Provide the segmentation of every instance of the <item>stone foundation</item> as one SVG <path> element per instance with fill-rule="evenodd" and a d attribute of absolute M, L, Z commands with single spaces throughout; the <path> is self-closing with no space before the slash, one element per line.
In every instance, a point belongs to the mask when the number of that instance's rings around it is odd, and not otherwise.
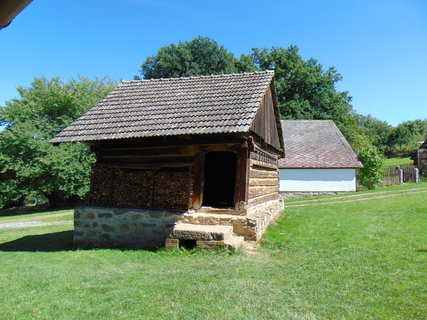
<path fill-rule="evenodd" d="M 81 246 L 104 247 L 124 246 L 138 248 L 157 248 L 165 246 L 166 229 L 177 223 L 186 223 L 200 225 L 232 226 L 234 235 L 243 236 L 245 240 L 259 240 L 271 221 L 280 215 L 284 208 L 283 201 L 278 199 L 269 201 L 249 208 L 247 215 L 241 216 L 225 214 L 195 213 L 140 209 L 125 209 L 98 207 L 79 207 L 74 210 L 74 243 Z M 176 244 L 166 243 L 166 246 L 172 246 Z"/>
<path fill-rule="evenodd" d="M 152 248 L 163 247 L 165 242 L 165 229 L 172 224 L 175 216 L 179 216 L 180 213 L 169 211 L 137 209 L 123 209 L 99 207 L 77 207 L 74 213 L 74 243 L 78 245 L 98 247 L 103 247 L 122 246 L 140 248 Z"/>
<path fill-rule="evenodd" d="M 317 196 L 332 195 L 343 194 L 351 192 L 352 191 L 313 191 L 311 192 L 280 192 L 280 195 L 282 199 L 286 199 L 299 198 Z"/>
<path fill-rule="evenodd" d="M 225 214 L 197 213 L 186 213 L 180 216 L 174 217 L 175 222 L 204 225 L 218 225 L 233 226 L 233 232 L 238 236 L 243 236 L 247 240 L 258 241 L 266 230 L 270 222 L 274 219 L 279 216 L 284 209 L 284 204 L 282 200 L 278 199 L 265 202 L 255 206 L 248 208 L 247 215 L 240 216 Z"/>

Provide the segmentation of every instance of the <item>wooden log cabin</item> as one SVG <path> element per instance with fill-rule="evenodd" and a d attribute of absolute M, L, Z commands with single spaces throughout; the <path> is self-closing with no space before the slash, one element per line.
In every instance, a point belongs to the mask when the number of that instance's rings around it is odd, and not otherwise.
<path fill-rule="evenodd" d="M 86 205 L 75 209 L 74 222 L 74 240 L 76 244 L 91 246 L 129 246 L 150 248 L 163 246 L 176 247 L 183 245 L 196 246 L 204 248 L 223 246 L 233 249 L 239 246 L 242 240 L 258 240 L 271 220 L 283 210 L 283 203 L 279 197 L 279 187 L 278 158 L 284 155 L 283 138 L 273 79 L 274 71 L 248 73 L 131 81 L 124 81 L 99 103 L 56 136 L 51 142 L 55 144 L 80 141 L 89 143 L 97 159 L 92 171 L 91 186 Z"/>
<path fill-rule="evenodd" d="M 427 137 L 425 140 L 413 155 L 411 158 L 414 162 L 414 166 L 418 168 L 420 174 L 424 176 L 427 176 Z"/>

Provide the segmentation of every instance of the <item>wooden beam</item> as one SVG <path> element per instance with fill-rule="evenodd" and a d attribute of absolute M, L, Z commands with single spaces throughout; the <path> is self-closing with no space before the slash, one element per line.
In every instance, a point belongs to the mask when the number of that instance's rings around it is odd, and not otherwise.
<path fill-rule="evenodd" d="M 202 207 L 203 199 L 203 191 L 204 169 L 204 152 L 200 152 L 196 155 L 194 164 L 192 168 L 193 184 L 193 196 L 191 200 L 193 210 L 198 210 Z"/>

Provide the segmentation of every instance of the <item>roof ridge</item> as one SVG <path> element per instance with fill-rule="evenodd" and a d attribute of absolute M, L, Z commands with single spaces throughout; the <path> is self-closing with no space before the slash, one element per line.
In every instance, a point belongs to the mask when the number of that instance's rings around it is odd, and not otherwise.
<path fill-rule="evenodd" d="M 131 83 L 146 82 L 151 81 L 155 82 L 156 81 L 168 81 L 175 80 L 196 79 L 205 78 L 222 77 L 226 77 L 238 75 L 247 75 L 260 74 L 264 73 L 267 74 L 271 73 L 274 74 L 274 70 L 266 70 L 262 71 L 244 72 L 239 73 L 235 73 L 215 74 L 208 75 L 194 76 L 180 77 L 158 78 L 145 79 L 135 80 L 122 80 L 120 84 Z"/>

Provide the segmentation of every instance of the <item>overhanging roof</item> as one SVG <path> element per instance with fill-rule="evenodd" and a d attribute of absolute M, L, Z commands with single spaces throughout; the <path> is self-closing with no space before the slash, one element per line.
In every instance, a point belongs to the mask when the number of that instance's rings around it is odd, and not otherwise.
<path fill-rule="evenodd" d="M 0 29 L 2 29 L 8 26 L 17 15 L 33 0 L 1 0 L 0 3 Z"/>
<path fill-rule="evenodd" d="M 58 134 L 51 142 L 55 143 L 84 141 L 88 142 L 93 141 L 146 137 L 228 133 L 248 133 L 266 91 L 273 81 L 274 71 L 259 72 L 178 78 L 126 81 L 118 86 L 98 104 L 92 108 L 88 112 Z M 276 118 L 280 117 L 277 112 Z"/>

